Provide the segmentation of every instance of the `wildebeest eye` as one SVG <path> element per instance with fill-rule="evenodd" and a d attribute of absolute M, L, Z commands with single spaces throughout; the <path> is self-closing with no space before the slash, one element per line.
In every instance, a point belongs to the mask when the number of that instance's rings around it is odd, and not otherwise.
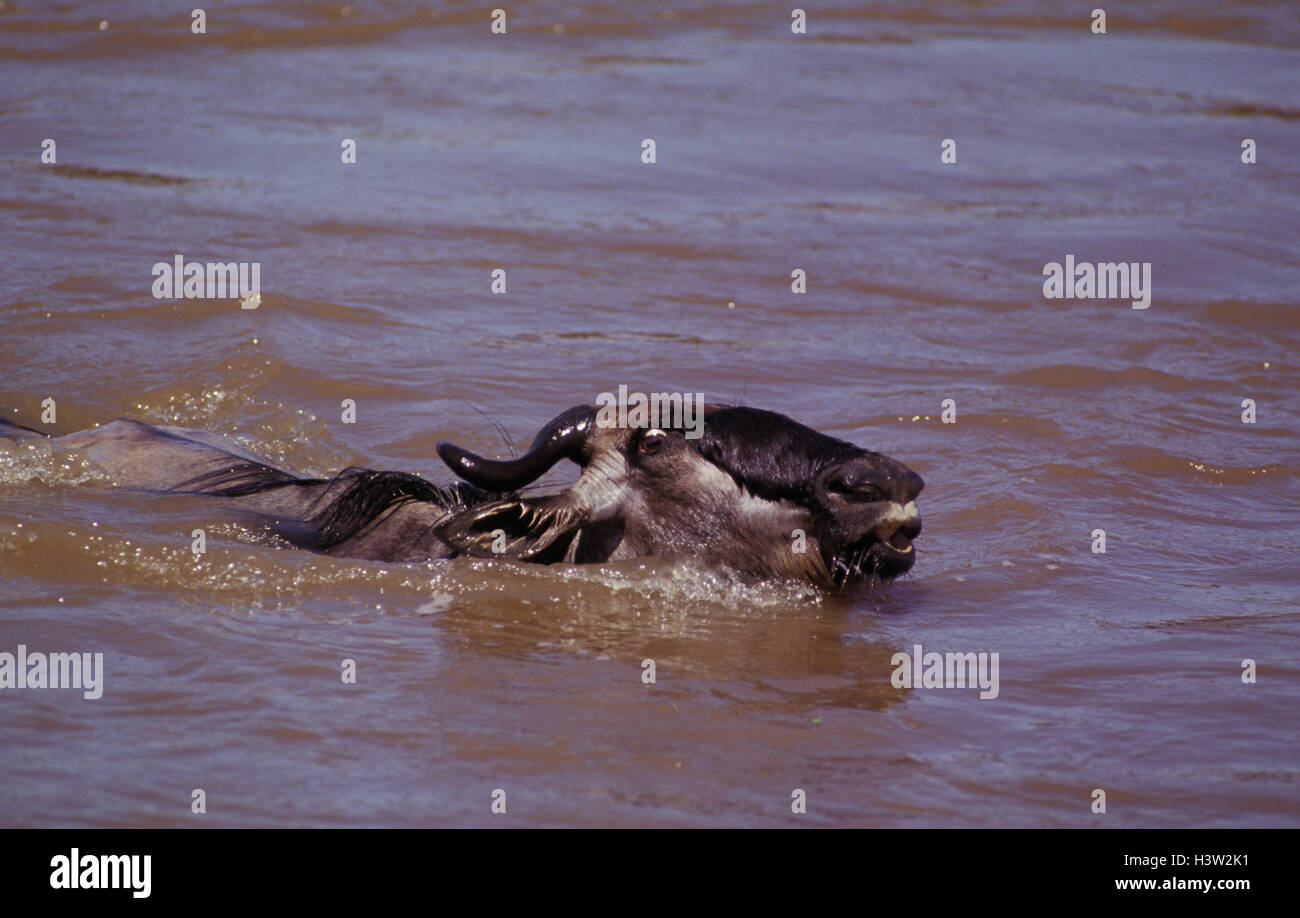
<path fill-rule="evenodd" d="M 640 439 L 639 448 L 641 453 L 647 455 L 652 455 L 658 452 L 662 447 L 668 438 L 668 434 L 664 431 L 660 429 L 647 429 Z"/>

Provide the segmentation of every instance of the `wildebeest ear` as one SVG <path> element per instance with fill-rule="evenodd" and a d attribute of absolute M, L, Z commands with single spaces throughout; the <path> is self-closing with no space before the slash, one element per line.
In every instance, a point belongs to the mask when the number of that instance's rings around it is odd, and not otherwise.
<path fill-rule="evenodd" d="M 574 536 L 587 521 L 587 514 L 574 508 L 571 502 L 560 496 L 536 499 L 511 498 L 483 504 L 457 514 L 438 527 L 436 535 L 461 554 L 483 558 L 503 557 L 545 563 L 555 562 L 563 559 Z"/>

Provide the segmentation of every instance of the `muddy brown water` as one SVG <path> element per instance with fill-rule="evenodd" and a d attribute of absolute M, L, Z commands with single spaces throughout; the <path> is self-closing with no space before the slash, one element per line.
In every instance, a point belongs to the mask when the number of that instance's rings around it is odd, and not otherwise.
<path fill-rule="evenodd" d="M 812 8 L 804 37 L 770 4 L 700 2 L 671 7 L 511 3 L 506 36 L 491 35 L 486 8 L 395 3 L 247 5 L 210 13 L 206 37 L 143 2 L 0 7 L 1 412 L 40 427 L 43 399 L 56 399 L 55 434 L 126 416 L 211 431 L 292 470 L 325 474 L 353 464 L 447 477 L 432 448 L 440 438 L 500 454 L 499 424 L 521 445 L 553 414 L 622 385 L 769 408 L 907 463 L 927 479 L 917 567 L 889 588 L 827 595 L 793 583 L 747 585 L 674 558 L 569 569 L 474 561 L 409 566 L 337 560 L 274 546 L 208 501 L 123 492 L 81 457 L 0 441 L 0 650 L 103 652 L 104 696 L 37 689 L 0 691 L 0 822 L 6 825 L 1293 826 L 1300 822 L 1300 539 L 1299 268 L 1300 17 L 1294 4 L 1152 2 L 1113 11 L 1103 36 L 1069 3 Z M 174 257 L 260 262 L 263 303 L 153 299 L 151 266 Z M 1152 263 L 1152 303 L 1043 298 L 1042 266 L 1065 258 Z M 928 651 L 998 652 L 1000 692 L 894 689 L 891 657 L 919 643 Z M 488 812 L 493 789 L 507 790 L 507 815 Z M 208 531 L 206 555 L 189 551 L 194 527 Z M 43 139 L 57 141 L 57 165 L 39 162 Z M 192 789 L 206 790 L 207 815 L 190 813 Z M 940 163 L 942 139 L 957 141 L 957 164 Z M 340 163 L 342 139 L 357 140 L 357 163 Z M 791 293 L 792 269 L 807 271 L 808 293 Z M 357 684 L 341 683 L 341 660 L 357 661 Z M 490 292 L 495 267 L 507 269 L 507 294 Z M 356 400 L 356 425 L 341 424 L 341 400 Z M 792 789 L 807 791 L 807 814 L 791 813 Z M 656 139 L 657 163 L 640 162 L 642 139 Z M 1241 163 L 1242 139 L 1256 140 L 1258 162 Z M 1107 813 L 1091 812 L 1093 789 L 1107 791 Z"/>

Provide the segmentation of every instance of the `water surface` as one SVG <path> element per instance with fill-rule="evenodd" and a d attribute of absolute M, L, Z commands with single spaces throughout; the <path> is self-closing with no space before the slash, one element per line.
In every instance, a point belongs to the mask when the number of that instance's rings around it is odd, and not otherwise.
<path fill-rule="evenodd" d="M 24 826 L 448 825 L 1293 826 L 1299 822 L 1300 605 L 1298 447 L 1300 14 L 1290 4 L 1152 2 L 1112 14 L 1104 37 L 1069 3 L 957 4 L 935 13 L 900 3 L 812 10 L 807 36 L 791 35 L 787 11 L 755 3 L 700 2 L 660 9 L 548 2 L 511 4 L 508 35 L 490 35 L 487 10 L 458 3 L 252 4 L 210 13 L 206 37 L 142 1 L 0 7 L 0 412 L 38 427 L 44 398 L 57 400 L 57 435 L 122 416 L 213 431 L 291 470 L 323 475 L 353 464 L 449 478 L 433 451 L 439 438 L 501 454 L 500 425 L 522 446 L 549 417 L 621 384 L 773 409 L 909 464 L 927 479 L 915 571 L 887 589 L 826 596 L 796 584 L 743 585 L 675 559 L 571 569 L 484 562 L 400 566 L 332 559 L 276 547 L 205 500 L 126 493 L 80 457 L 0 444 L 0 649 L 103 651 L 105 695 L 8 690 L 0 696 L 0 824 Z M 153 299 L 151 266 L 180 252 L 190 259 L 261 262 L 263 305 Z M 1153 304 L 1042 298 L 1042 266 L 1065 257 L 1153 263 Z M 928 650 L 1000 653 L 1000 695 L 893 689 L 891 655 L 919 643 Z M 507 789 L 508 815 L 488 813 L 492 789 Z M 958 164 L 940 164 L 941 139 L 957 140 Z M 40 164 L 42 139 L 57 140 L 58 165 Z M 791 789 L 807 790 L 808 814 L 790 813 Z M 207 555 L 190 553 L 193 528 L 208 530 Z M 489 291 L 495 267 L 508 269 L 507 295 Z M 341 684 L 342 659 L 358 661 L 358 684 Z M 208 814 L 190 814 L 193 788 L 207 791 Z M 342 139 L 357 140 L 357 164 L 340 163 Z M 357 401 L 357 424 L 340 423 L 340 401 Z M 1109 794 L 1104 817 L 1088 808 L 1095 787 Z M 808 272 L 808 293 L 790 292 L 792 269 Z M 1245 137 L 1257 141 L 1258 164 L 1239 161 Z M 641 164 L 642 139 L 655 138 L 658 162 Z M 1242 684 L 1244 658 L 1258 661 L 1258 684 Z M 1107 554 L 1090 551 L 1095 528 L 1107 530 Z M 1244 398 L 1256 401 L 1258 423 L 1241 423 Z M 956 401 L 957 423 L 940 422 L 942 400 Z M 644 659 L 656 660 L 657 684 L 641 683 Z"/>

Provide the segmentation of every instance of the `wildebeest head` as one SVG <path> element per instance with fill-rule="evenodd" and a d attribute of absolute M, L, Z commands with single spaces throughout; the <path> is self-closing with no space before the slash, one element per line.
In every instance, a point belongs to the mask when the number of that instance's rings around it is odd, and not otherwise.
<path fill-rule="evenodd" d="M 463 479 L 490 492 L 513 492 L 535 481 L 563 458 L 581 466 L 580 478 L 563 493 L 541 497 L 512 495 L 467 509 L 441 524 L 438 535 L 461 553 L 484 557 L 504 556 L 536 561 L 601 561 L 656 555 L 688 555 L 710 564 L 762 577 L 799 577 L 826 587 L 840 587 L 855 579 L 891 579 L 909 570 L 916 558 L 912 543 L 922 527 L 915 500 L 924 485 L 919 475 L 893 459 L 819 433 L 775 412 L 744 407 L 706 406 L 702 436 L 690 440 L 681 429 L 600 426 L 595 408 L 580 405 L 556 417 L 540 431 L 526 455 L 512 460 L 488 460 L 446 442 L 438 445 L 439 456 Z"/>

